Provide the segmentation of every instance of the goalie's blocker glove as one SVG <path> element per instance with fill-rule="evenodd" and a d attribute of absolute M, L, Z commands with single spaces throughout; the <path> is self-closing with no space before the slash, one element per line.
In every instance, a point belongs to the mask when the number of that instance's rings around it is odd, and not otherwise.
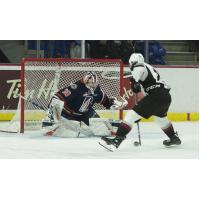
<path fill-rule="evenodd" d="M 141 86 L 139 82 L 136 82 L 132 77 L 130 80 L 131 87 L 133 92 L 136 93 L 141 92 Z"/>

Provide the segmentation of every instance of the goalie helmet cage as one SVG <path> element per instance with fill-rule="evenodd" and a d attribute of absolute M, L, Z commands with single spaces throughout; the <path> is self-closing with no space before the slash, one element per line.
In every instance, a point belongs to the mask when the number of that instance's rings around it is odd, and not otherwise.
<path fill-rule="evenodd" d="M 38 116 L 34 113 L 28 114 L 33 116 L 26 117 L 28 111 L 36 110 L 35 106 L 31 102 L 35 102 L 47 110 L 48 106 L 50 100 L 52 95 L 58 90 L 65 87 L 74 82 L 82 78 L 85 73 L 89 71 L 95 71 L 99 79 L 99 83 L 102 90 L 105 93 L 110 97 L 114 96 L 119 97 L 123 95 L 123 72 L 124 68 L 122 60 L 117 59 L 76 59 L 54 58 L 24 58 L 21 63 L 21 82 L 20 115 L 20 132 L 24 134 L 25 122 L 28 118 L 31 118 L 27 120 L 36 120 L 31 117 Z M 98 110 L 105 109 L 102 105 L 96 104 L 93 109 Z M 118 119 L 122 119 L 123 114 L 121 110 L 117 114 Z"/>

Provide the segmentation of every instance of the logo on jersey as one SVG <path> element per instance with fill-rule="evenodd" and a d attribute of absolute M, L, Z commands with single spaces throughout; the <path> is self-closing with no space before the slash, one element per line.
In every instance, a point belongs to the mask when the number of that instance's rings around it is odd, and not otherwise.
<path fill-rule="evenodd" d="M 157 85 L 153 85 L 151 86 L 146 88 L 146 92 L 148 92 L 153 89 L 160 87 L 162 86 L 159 84 L 155 84 Z"/>
<path fill-rule="evenodd" d="M 93 98 L 92 96 L 88 96 L 86 97 L 85 98 L 82 104 L 82 105 L 79 110 L 79 112 L 85 112 L 89 110 L 90 106 L 91 104 L 92 106 Z"/>

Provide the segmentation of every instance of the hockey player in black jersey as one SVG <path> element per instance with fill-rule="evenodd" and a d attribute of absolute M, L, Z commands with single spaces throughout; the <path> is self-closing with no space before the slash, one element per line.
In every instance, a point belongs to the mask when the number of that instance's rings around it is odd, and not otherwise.
<path fill-rule="evenodd" d="M 126 135 L 130 132 L 132 128 L 132 124 L 139 121 L 142 117 L 147 119 L 153 115 L 157 123 L 163 131 L 168 137 L 170 139 L 162 141 L 165 146 L 177 145 L 181 145 L 181 141 L 177 134 L 174 130 L 172 123 L 167 119 L 167 114 L 169 107 L 171 103 L 170 86 L 163 80 L 161 78 L 159 74 L 154 67 L 144 62 L 144 59 L 142 55 L 138 53 L 133 53 L 129 60 L 129 66 L 131 70 L 132 77 L 130 80 L 132 87 L 133 92 L 136 93 L 141 92 L 142 86 L 145 93 L 146 93 L 145 97 L 134 106 L 133 109 L 128 111 L 124 119 L 121 123 L 118 129 L 115 137 L 102 137 L 100 143 L 100 144 L 108 149 L 118 148 L 121 143 L 126 137 Z"/>
<path fill-rule="evenodd" d="M 73 121 L 80 122 L 84 122 L 88 127 L 90 118 L 100 118 L 93 108 L 94 103 L 98 103 L 103 105 L 107 109 L 114 107 L 115 109 L 119 109 L 127 105 L 127 101 L 119 101 L 115 98 L 110 98 L 101 90 L 96 73 L 90 71 L 86 73 L 82 79 L 77 81 L 62 89 L 55 93 L 51 100 L 49 104 L 48 116 L 47 120 L 43 120 L 43 127 L 50 126 L 54 125 L 53 130 L 57 130 L 58 125 L 61 123 L 61 118 L 67 119 L 61 124 L 65 124 L 69 134 L 69 129 L 73 130 L 73 131 L 78 133 L 80 131 L 76 125 L 76 128 L 73 124 Z M 52 131 L 48 131 L 48 135 L 54 134 L 54 131 L 50 130 Z M 67 132 L 64 129 L 63 132 Z"/>

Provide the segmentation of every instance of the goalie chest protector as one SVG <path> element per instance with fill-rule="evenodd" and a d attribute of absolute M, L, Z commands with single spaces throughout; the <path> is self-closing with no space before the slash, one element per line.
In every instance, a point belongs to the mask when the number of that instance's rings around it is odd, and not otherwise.
<path fill-rule="evenodd" d="M 66 108 L 75 112 L 78 113 L 82 114 L 88 111 L 94 104 L 95 103 L 100 103 L 103 97 L 103 93 L 101 90 L 99 85 L 96 87 L 94 91 L 92 91 L 86 87 L 84 83 L 80 80 L 76 82 L 67 87 L 62 89 L 56 93 L 56 97 L 57 96 L 66 103 L 64 104 Z"/>

